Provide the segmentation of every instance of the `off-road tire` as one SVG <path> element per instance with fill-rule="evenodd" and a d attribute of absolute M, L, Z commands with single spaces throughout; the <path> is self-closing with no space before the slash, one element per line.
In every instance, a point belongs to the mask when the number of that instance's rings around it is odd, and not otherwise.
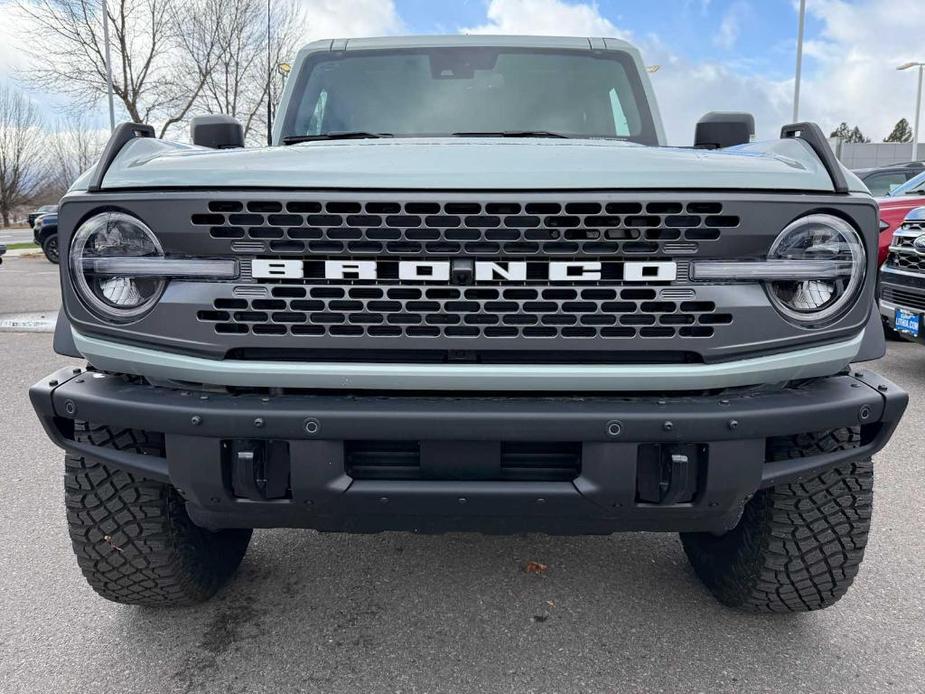
<path fill-rule="evenodd" d="M 89 585 L 104 598 L 118 603 L 164 607 L 190 605 L 206 600 L 228 581 L 242 560 L 251 536 L 251 530 L 224 530 L 216 533 L 196 526 L 189 518 L 183 500 L 172 486 L 116 469 L 84 457 L 65 455 L 65 494 L 68 528 L 78 563 Z M 163 437 L 138 430 L 91 426 L 84 422 L 76 422 L 76 438 L 81 441 L 141 454 L 163 454 Z"/>
<path fill-rule="evenodd" d="M 698 576 L 718 600 L 725 605 L 749 612 L 806 612 L 831 606 L 843 596 L 852 583 L 862 561 L 870 527 L 873 492 L 873 466 L 870 459 L 831 468 L 804 482 L 781 485 L 760 491 L 747 503 L 739 524 L 726 534 L 682 533 L 681 540 L 685 551 Z M 857 446 L 860 432 L 854 427 L 816 434 L 805 434 L 772 441 L 768 452 L 771 460 L 803 457 Z"/>
<path fill-rule="evenodd" d="M 43 240 L 41 245 L 43 252 L 48 260 L 52 263 L 57 265 L 60 261 L 60 257 L 57 234 L 51 234 Z"/>

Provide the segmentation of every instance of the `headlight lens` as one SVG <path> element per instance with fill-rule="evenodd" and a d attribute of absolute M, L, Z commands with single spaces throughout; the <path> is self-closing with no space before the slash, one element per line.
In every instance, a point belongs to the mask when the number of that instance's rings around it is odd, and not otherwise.
<path fill-rule="evenodd" d="M 161 258 L 164 254 L 159 242 L 151 230 L 139 220 L 124 213 L 110 212 L 97 215 L 84 222 L 75 233 L 70 247 L 69 263 L 74 286 L 79 296 L 92 311 L 105 320 L 116 322 L 125 322 L 137 319 L 152 308 L 160 298 L 166 283 L 163 278 L 99 275 L 93 274 L 91 260 L 105 258 Z"/>
<path fill-rule="evenodd" d="M 843 270 L 838 276 L 831 278 L 788 280 L 767 282 L 769 297 L 780 312 L 793 321 L 808 325 L 819 326 L 839 318 L 853 306 L 862 288 L 866 270 L 866 255 L 862 240 L 854 228 L 842 219 L 830 215 L 818 214 L 808 216 L 793 222 L 776 239 L 769 253 L 769 260 L 822 260 L 834 263 Z"/>

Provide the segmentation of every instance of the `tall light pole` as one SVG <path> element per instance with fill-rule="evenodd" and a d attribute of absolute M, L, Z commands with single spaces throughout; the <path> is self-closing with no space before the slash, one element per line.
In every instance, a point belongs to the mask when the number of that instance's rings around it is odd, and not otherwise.
<path fill-rule="evenodd" d="M 800 91 L 801 87 L 803 49 L 805 25 L 806 0 L 801 0 L 800 4 L 798 32 L 795 77 L 795 84 L 793 106 L 793 123 L 799 122 Z"/>
<path fill-rule="evenodd" d="M 271 0 L 267 0 L 267 57 L 267 81 L 266 85 L 267 97 L 267 145 L 272 147 L 272 111 L 273 107 L 272 100 L 272 70 L 271 66 L 272 60 L 271 27 Z"/>
<path fill-rule="evenodd" d="M 920 121 L 922 104 L 923 88 L 923 74 L 925 74 L 925 62 L 910 62 L 896 68 L 901 71 L 918 68 L 918 84 L 913 129 L 913 136 L 912 141 L 913 145 L 912 156 L 912 161 L 918 161 L 920 130 Z"/>
<path fill-rule="evenodd" d="M 102 0 L 103 28 L 105 48 L 105 57 L 107 77 L 108 100 L 111 131 L 113 131 L 115 127 L 113 84 L 110 43 L 109 34 L 109 24 L 107 0 Z"/>

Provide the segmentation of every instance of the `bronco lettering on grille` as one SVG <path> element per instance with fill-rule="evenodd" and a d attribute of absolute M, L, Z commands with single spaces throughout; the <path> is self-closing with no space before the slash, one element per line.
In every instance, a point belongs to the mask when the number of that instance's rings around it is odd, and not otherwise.
<path fill-rule="evenodd" d="M 613 278 L 613 268 L 622 267 L 622 280 L 626 282 L 669 282 L 677 279 L 677 264 L 672 261 L 631 261 L 610 263 L 602 261 L 554 261 L 544 262 L 522 261 L 474 261 L 474 273 L 470 274 L 476 282 L 521 282 L 531 279 L 540 279 L 551 282 L 568 282 L 599 281 L 608 275 Z M 412 281 L 449 282 L 454 268 L 454 261 L 415 261 L 325 260 L 323 264 L 299 259 L 258 259 L 253 262 L 252 275 L 255 279 L 286 279 L 321 278 L 329 280 L 359 280 L 396 279 Z"/>

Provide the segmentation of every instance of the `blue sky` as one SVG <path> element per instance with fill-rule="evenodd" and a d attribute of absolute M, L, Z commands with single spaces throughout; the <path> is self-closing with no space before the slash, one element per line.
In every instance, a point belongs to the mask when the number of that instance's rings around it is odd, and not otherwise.
<path fill-rule="evenodd" d="M 781 77 L 792 75 L 797 24 L 797 12 L 793 3 L 786 0 L 652 0 L 646 1 L 600 0 L 594 4 L 601 16 L 637 36 L 653 35 L 693 61 L 714 61 L 738 64 L 741 68 Z M 431 0 L 395 0 L 396 9 L 412 33 L 445 33 L 485 23 L 487 3 L 480 0 L 463 0 L 455 2 L 442 2 Z M 726 20 L 736 27 L 734 36 L 721 40 L 719 29 Z M 823 23 L 810 16 L 807 26 L 807 37 L 813 37 L 820 29 Z"/>

